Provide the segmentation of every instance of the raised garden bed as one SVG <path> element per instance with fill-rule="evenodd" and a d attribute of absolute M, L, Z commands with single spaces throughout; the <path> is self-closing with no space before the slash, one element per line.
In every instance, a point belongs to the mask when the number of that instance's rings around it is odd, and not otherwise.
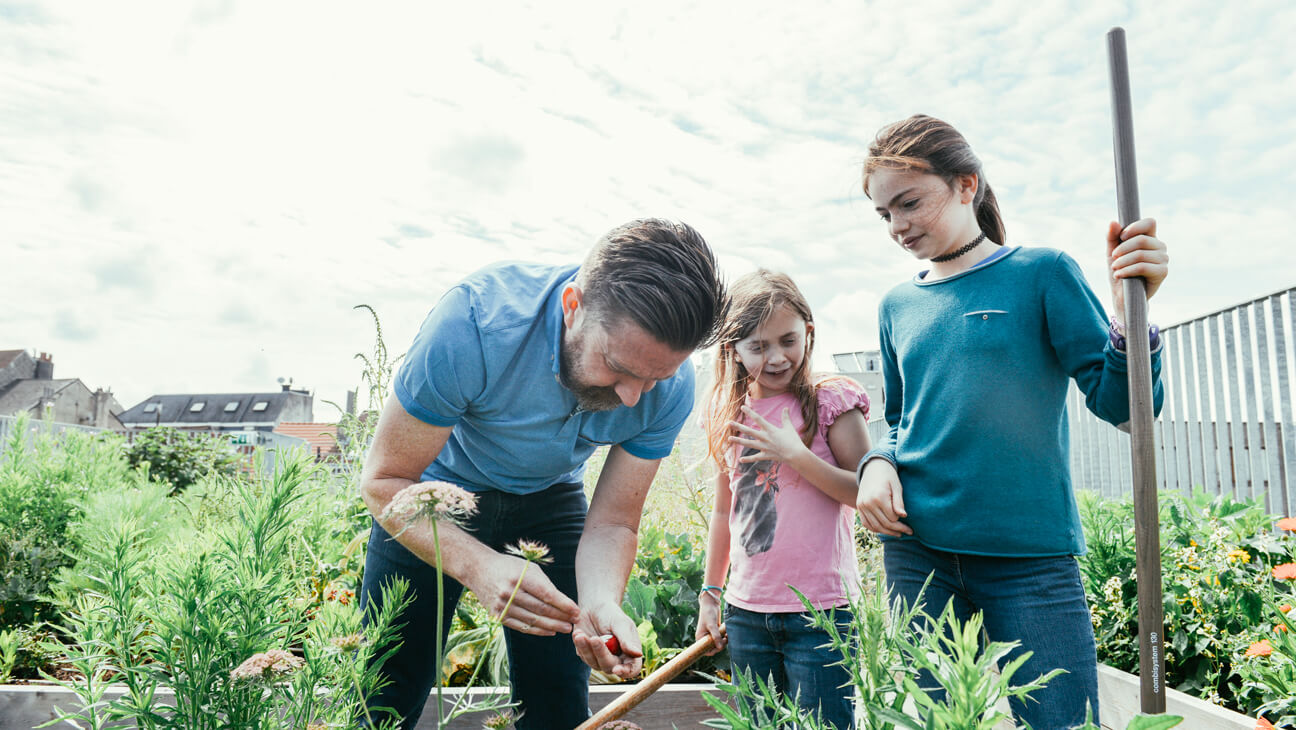
<path fill-rule="evenodd" d="M 717 716 L 702 697 L 708 693 L 718 696 L 724 693 L 707 684 L 672 684 L 664 687 L 624 717 L 649 730 L 665 730 L 701 727 L 701 721 Z M 28 730 L 55 718 L 54 706 L 70 707 L 76 700 L 71 693 L 56 686 L 36 684 L 0 686 L 0 730 Z M 1183 716 L 1182 730 L 1253 730 L 1256 720 L 1171 689 L 1167 693 L 1167 713 Z M 1138 713 L 1140 689 L 1136 676 L 1106 666 L 1099 666 L 1099 684 L 1104 728 L 1123 730 L 1131 717 Z M 627 690 L 627 685 L 591 686 L 591 707 L 597 711 Z M 479 730 L 485 717 L 478 715 L 464 715 L 448 726 L 452 730 Z M 435 730 L 435 696 L 432 696 L 417 730 Z M 475 688 L 469 691 L 477 695 L 502 692 L 500 688 Z M 464 690 L 446 689 L 447 696 L 453 697 Z"/>

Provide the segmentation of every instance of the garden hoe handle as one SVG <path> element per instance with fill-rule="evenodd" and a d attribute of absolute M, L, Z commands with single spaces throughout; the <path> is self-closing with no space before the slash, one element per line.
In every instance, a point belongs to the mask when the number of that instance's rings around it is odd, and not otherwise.
<path fill-rule="evenodd" d="M 1158 499 L 1153 429 L 1152 391 L 1145 283 L 1142 278 L 1127 278 L 1123 280 L 1125 305 L 1126 339 L 1129 386 L 1133 498 L 1134 503 L 1140 658 L 1141 710 L 1145 715 L 1165 713 L 1162 583 L 1160 555 Z M 1119 219 L 1121 226 L 1127 226 L 1139 218 L 1139 208 L 1127 55 L 1124 29 L 1117 27 L 1107 33 L 1107 44 L 1113 111 L 1113 137 Z"/>
<path fill-rule="evenodd" d="M 696 641 L 640 682 L 606 706 L 576 728 L 576 730 L 594 730 L 603 724 L 620 718 L 690 666 L 702 656 L 715 647 L 712 637 L 708 634 Z"/>

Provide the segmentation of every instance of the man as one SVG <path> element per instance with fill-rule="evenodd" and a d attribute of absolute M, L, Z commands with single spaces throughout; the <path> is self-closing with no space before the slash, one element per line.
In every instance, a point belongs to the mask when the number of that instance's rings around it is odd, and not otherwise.
<path fill-rule="evenodd" d="M 692 351 L 712 343 L 727 301 L 713 253 L 698 233 L 685 224 L 649 219 L 629 222 L 602 237 L 579 268 L 499 263 L 475 273 L 447 292 L 427 317 L 396 378 L 394 392 L 379 421 L 362 479 L 362 494 L 375 519 L 368 549 L 361 601 L 378 602 L 382 585 L 395 574 L 408 578 L 417 598 L 405 615 L 401 650 L 383 666 L 392 683 L 371 704 L 396 708 L 412 729 L 439 674 L 435 654 L 437 549 L 429 526 L 379 518 L 396 492 L 418 481 L 445 480 L 477 493 L 478 509 L 465 528 L 439 523 L 440 561 L 447 578 L 443 597 L 444 633 L 464 586 L 494 615 L 503 614 L 514 700 L 521 702 L 518 728 L 572 728 L 588 717 L 588 679 L 591 666 L 627 678 L 639 673 L 642 661 L 636 625 L 621 609 L 623 591 L 635 558 L 640 512 L 661 458 L 667 456 L 693 405 L 693 370 L 685 363 Z M 526 561 L 501 551 L 521 538 L 546 544 L 554 562 L 524 571 Z M 588 505 L 581 483 L 586 459 L 601 445 L 612 445 Z M 622 650 L 614 656 L 598 637 L 615 634 Z"/>

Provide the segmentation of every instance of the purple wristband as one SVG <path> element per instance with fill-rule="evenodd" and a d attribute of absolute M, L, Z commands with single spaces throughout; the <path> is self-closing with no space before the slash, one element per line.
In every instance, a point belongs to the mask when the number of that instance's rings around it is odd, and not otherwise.
<path fill-rule="evenodd" d="M 1117 350 L 1122 352 L 1126 352 L 1127 341 L 1125 336 L 1118 327 L 1116 318 L 1112 317 L 1109 324 L 1109 339 L 1113 347 Z M 1149 342 L 1151 351 L 1157 350 L 1160 345 L 1160 331 L 1158 325 L 1152 324 L 1149 327 Z"/>

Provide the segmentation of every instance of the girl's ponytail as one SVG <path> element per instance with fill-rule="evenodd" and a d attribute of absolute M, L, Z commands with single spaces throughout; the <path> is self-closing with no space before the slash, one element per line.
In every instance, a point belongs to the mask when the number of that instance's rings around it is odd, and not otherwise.
<path fill-rule="evenodd" d="M 992 189 L 982 176 L 978 181 L 979 185 L 978 196 L 980 200 L 976 207 L 976 218 L 979 228 L 990 240 L 1001 245 L 1006 243 L 1006 232 L 1002 216 Z"/>

